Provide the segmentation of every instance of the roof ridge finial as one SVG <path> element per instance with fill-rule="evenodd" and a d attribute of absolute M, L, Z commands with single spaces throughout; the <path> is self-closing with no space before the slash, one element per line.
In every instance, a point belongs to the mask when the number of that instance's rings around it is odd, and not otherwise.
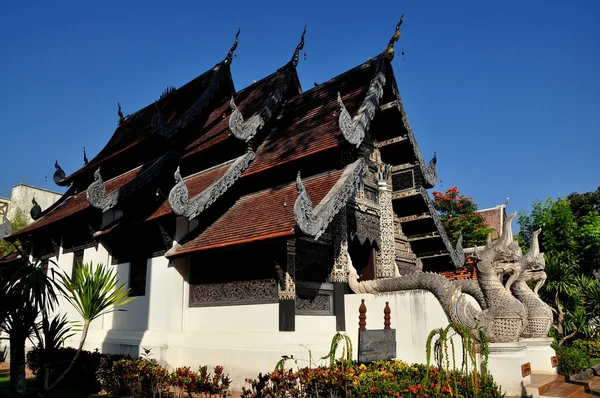
<path fill-rule="evenodd" d="M 118 115 L 119 119 L 118 123 L 121 124 L 125 118 L 123 113 L 121 107 L 120 103 L 118 101 Z"/>
<path fill-rule="evenodd" d="M 227 65 L 231 64 L 234 55 L 234 51 L 235 51 L 238 45 L 238 40 L 241 29 L 239 27 L 238 30 L 236 34 L 235 39 L 223 63 Z"/>
<path fill-rule="evenodd" d="M 301 36 L 301 39 L 299 43 L 296 48 L 291 61 L 293 65 L 295 68 L 298 64 L 300 51 L 304 48 L 304 46 L 305 41 L 304 40 L 307 27 L 307 25 L 305 25 L 303 32 Z"/>
<path fill-rule="evenodd" d="M 384 56 L 391 61 L 394 57 L 394 43 L 399 40 L 399 39 L 401 35 L 400 30 L 400 26 L 403 24 L 404 12 L 396 26 L 396 29 L 394 34 L 390 40 L 388 45 L 385 51 L 384 52 Z"/>

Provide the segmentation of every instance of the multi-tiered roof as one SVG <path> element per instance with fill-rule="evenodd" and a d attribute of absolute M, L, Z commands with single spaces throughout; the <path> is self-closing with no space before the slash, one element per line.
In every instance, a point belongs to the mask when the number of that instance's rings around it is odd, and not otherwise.
<path fill-rule="evenodd" d="M 69 187 L 61 199 L 38 216 L 35 222 L 11 235 L 8 239 L 34 242 L 33 251 L 56 251 L 61 238 L 64 250 L 102 241 L 116 258 L 164 253 L 169 259 L 209 250 L 299 235 L 317 238 L 326 230 L 337 211 L 354 199 L 357 189 L 377 193 L 377 182 L 368 177 L 377 173 L 372 153 L 377 148 L 382 162 L 391 165 L 395 217 L 417 259 L 427 269 L 442 269 L 462 265 L 461 248 L 452 248 L 426 191 L 436 183 L 435 158 L 428 164 L 424 162 L 402 104 L 391 64 L 394 43 L 400 36 L 399 25 L 385 52 L 336 77 L 303 93 L 297 74 L 299 55 L 304 45 L 304 33 L 289 62 L 267 77 L 239 91 L 235 91 L 230 69 L 238 36 L 223 62 L 179 88 L 166 90 L 156 102 L 126 117 L 119 108 L 119 124 L 112 137 L 100 153 L 80 169 L 67 176 L 56 162 L 54 180 L 58 185 Z M 189 231 L 174 244 L 176 215 L 192 220 Z"/>

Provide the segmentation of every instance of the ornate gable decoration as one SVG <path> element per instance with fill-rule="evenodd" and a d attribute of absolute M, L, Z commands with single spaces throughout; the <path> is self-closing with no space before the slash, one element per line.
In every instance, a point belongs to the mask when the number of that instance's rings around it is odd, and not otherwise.
<path fill-rule="evenodd" d="M 275 87 L 265 101 L 262 108 L 258 111 L 246 121 L 235 103 L 233 96 L 230 101 L 230 106 L 233 111 L 229 120 L 229 127 L 233 135 L 238 139 L 247 142 L 251 140 L 256 134 L 273 116 L 279 107 L 283 99 L 283 96 L 288 86 L 294 75 L 299 58 L 299 52 L 304 48 L 304 39 L 306 31 L 305 27 L 298 45 L 290 62 L 279 70 L 277 80 Z"/>
<path fill-rule="evenodd" d="M 220 87 L 221 83 L 225 78 L 229 71 L 228 67 L 232 61 L 234 52 L 237 47 L 240 30 L 238 30 L 233 43 L 225 59 L 214 67 L 210 83 L 200 96 L 178 119 L 167 125 L 164 116 L 160 110 L 157 101 L 155 104 L 156 112 L 151 122 L 152 128 L 160 135 L 167 139 L 173 136 L 183 129 L 191 122 L 201 115 L 203 111 Z"/>
<path fill-rule="evenodd" d="M 157 160 L 152 165 L 133 180 L 117 189 L 109 194 L 106 193 L 106 186 L 100 172 L 100 167 L 95 171 L 94 175 L 95 181 L 91 183 L 86 192 L 88 202 L 92 207 L 100 209 L 105 212 L 115 207 L 120 201 L 136 192 L 159 175 L 163 167 L 174 155 L 171 151 Z"/>
<path fill-rule="evenodd" d="M 185 182 L 181 176 L 179 166 L 175 173 L 176 184 L 171 190 L 168 197 L 169 203 L 174 213 L 180 216 L 184 216 L 191 219 L 196 217 L 218 199 L 221 195 L 227 191 L 248 167 L 255 157 L 255 154 L 249 147 L 247 152 L 235 160 L 222 177 L 206 189 L 190 200 L 188 190 Z"/>
<path fill-rule="evenodd" d="M 12 233 L 12 226 L 10 222 L 7 218 L 7 217 L 3 215 L 2 218 L 2 223 L 0 223 L 0 240 L 4 239 L 4 238 Z"/>
<path fill-rule="evenodd" d="M 353 163 L 347 166 L 340 178 L 318 205 L 313 209 L 312 202 L 301 180 L 300 173 L 298 173 L 296 184 L 298 191 L 298 196 L 294 205 L 294 214 L 296 223 L 303 233 L 317 240 L 326 229 L 331 222 L 334 216 L 346 205 L 350 198 L 354 196 L 360 181 L 366 173 L 368 168 L 366 160 L 361 157 Z"/>
<path fill-rule="evenodd" d="M 352 118 L 344 104 L 339 91 L 337 99 L 340 106 L 339 125 L 344 137 L 349 143 L 358 147 L 360 146 L 379 106 L 379 102 L 383 95 L 383 89 L 386 81 L 385 74 L 385 62 L 382 57 L 378 61 L 377 75 L 371 81 L 365 98 L 357 114 Z"/>

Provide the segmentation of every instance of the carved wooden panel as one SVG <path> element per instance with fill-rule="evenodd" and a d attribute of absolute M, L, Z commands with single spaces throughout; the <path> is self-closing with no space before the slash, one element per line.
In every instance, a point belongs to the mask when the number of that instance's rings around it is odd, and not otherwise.
<path fill-rule="evenodd" d="M 412 169 L 405 171 L 393 174 L 392 178 L 392 182 L 393 190 L 396 191 L 404 190 L 413 188 L 415 184 L 414 183 L 414 174 Z"/>
<path fill-rule="evenodd" d="M 278 302 L 278 287 L 275 279 L 267 279 L 265 280 L 255 280 L 209 284 L 189 285 L 190 291 L 189 303 L 190 307 L 215 306 L 257 304 L 271 303 Z"/>
<path fill-rule="evenodd" d="M 301 281 L 297 281 L 296 286 L 296 313 L 299 315 L 333 315 L 333 284 L 329 283 L 321 283 L 323 284 Z"/>

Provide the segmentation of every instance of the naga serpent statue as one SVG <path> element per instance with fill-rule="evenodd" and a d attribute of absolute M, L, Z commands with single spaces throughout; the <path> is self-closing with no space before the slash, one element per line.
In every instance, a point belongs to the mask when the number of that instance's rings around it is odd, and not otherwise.
<path fill-rule="evenodd" d="M 348 260 L 348 279 L 351 290 L 355 293 L 370 293 L 377 294 L 405 290 L 427 290 L 435 296 L 451 321 L 461 323 L 473 330 L 476 338 L 479 330 L 485 332 L 490 342 L 517 342 L 523 331 L 527 326 L 527 313 L 524 305 L 510 293 L 510 286 L 521 274 L 520 261 L 522 253 L 518 244 L 513 238 L 511 223 L 516 213 L 508 217 L 507 226 L 498 240 L 489 244 L 481 251 L 475 250 L 475 255 L 478 260 L 477 266 L 478 282 L 484 301 L 481 309 L 476 308 L 467 301 L 461 291 L 461 285 L 453 282 L 439 274 L 418 272 L 403 276 L 358 282 L 359 277 L 351 262 Z M 512 274 L 504 287 L 499 278 L 503 274 Z"/>
<path fill-rule="evenodd" d="M 523 303 L 527 310 L 528 316 L 528 325 L 522 333 L 522 337 L 529 338 L 534 338 L 547 337 L 553 321 L 553 313 L 549 306 L 540 299 L 537 292 L 546 281 L 545 262 L 543 253 L 540 253 L 538 237 L 542 229 L 539 229 L 533 232 L 530 249 L 521 259 L 521 264 L 522 272 L 510 288 L 514 296 Z M 527 282 L 537 282 L 533 290 L 528 286 Z"/>

